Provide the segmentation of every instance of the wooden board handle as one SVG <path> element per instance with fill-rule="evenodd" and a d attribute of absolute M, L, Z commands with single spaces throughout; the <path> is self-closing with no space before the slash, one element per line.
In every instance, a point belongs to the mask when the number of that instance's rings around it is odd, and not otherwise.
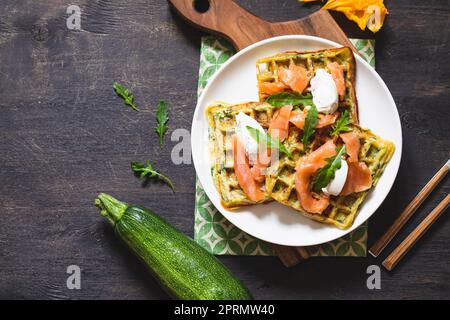
<path fill-rule="evenodd" d="M 254 15 L 240 6 L 233 0 L 209 0 L 209 9 L 202 13 L 197 11 L 194 6 L 195 0 L 168 0 L 175 10 L 180 15 L 191 24 L 205 31 L 217 34 L 229 40 L 237 50 L 241 50 L 246 47 L 261 40 L 276 36 L 298 34 L 319 36 L 339 43 L 344 46 L 354 47 L 328 12 L 324 10 L 320 10 L 302 19 L 284 22 L 269 22 Z"/>
<path fill-rule="evenodd" d="M 168 0 L 175 10 L 191 24 L 205 31 L 217 34 L 226 38 L 239 50 L 255 42 L 255 38 L 262 39 L 267 31 L 265 27 L 256 31 L 251 24 L 261 25 L 265 25 L 262 20 L 241 7 L 233 1 L 229 0 L 209 0 L 209 9 L 203 13 L 197 11 L 194 6 L 194 0 Z"/>
<path fill-rule="evenodd" d="M 272 246 L 276 254 L 279 258 L 283 264 L 285 266 L 289 268 L 294 266 L 310 258 L 311 254 L 309 251 L 308 247 L 293 247 L 276 245 L 272 245 Z"/>

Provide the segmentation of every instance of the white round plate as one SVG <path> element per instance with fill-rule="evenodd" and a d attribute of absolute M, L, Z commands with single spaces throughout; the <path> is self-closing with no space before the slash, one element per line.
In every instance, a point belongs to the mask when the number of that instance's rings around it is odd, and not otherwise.
<path fill-rule="evenodd" d="M 291 208 L 275 202 L 260 205 L 248 206 L 238 210 L 227 210 L 221 205 L 220 196 L 211 177 L 211 166 L 208 147 L 208 126 L 205 114 L 206 107 L 215 102 L 242 103 L 252 101 L 258 101 L 256 71 L 256 63 L 258 59 L 286 51 L 299 51 L 316 50 L 341 46 L 334 42 L 322 38 L 299 35 L 292 35 L 267 39 L 250 46 L 239 52 L 226 62 L 210 80 L 198 102 L 194 115 L 191 133 L 192 154 L 196 171 L 204 190 L 214 205 L 229 221 L 242 230 L 255 237 L 276 244 L 291 246 L 307 246 L 321 244 L 341 237 L 358 227 L 372 215 L 384 200 L 393 185 L 400 164 L 402 147 L 402 136 L 400 120 L 395 103 L 385 83 L 369 64 L 356 55 L 357 70 L 356 75 L 356 90 L 359 107 L 360 122 L 363 127 L 369 128 L 376 134 L 395 143 L 396 151 L 376 187 L 371 191 L 361 207 L 358 215 L 352 227 L 346 230 L 341 230 L 335 227 L 310 220 Z"/>

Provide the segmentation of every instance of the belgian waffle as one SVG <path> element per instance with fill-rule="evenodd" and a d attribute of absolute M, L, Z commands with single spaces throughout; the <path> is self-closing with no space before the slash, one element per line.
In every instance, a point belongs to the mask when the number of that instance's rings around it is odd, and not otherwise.
<path fill-rule="evenodd" d="M 303 65 L 313 76 L 317 70 L 321 68 L 326 69 L 328 62 L 336 62 L 344 67 L 345 91 L 345 98 L 339 102 L 339 110 L 342 111 L 348 109 L 353 123 L 358 124 L 358 108 L 355 90 L 355 59 L 352 50 L 347 47 L 307 52 L 289 52 L 281 53 L 271 57 L 261 59 L 257 61 L 257 75 L 258 83 L 267 82 L 275 82 L 279 81 L 278 74 L 278 68 L 281 66 L 288 67 L 290 63 L 294 63 L 298 65 Z M 265 101 L 268 95 L 259 91 L 259 95 L 260 101 Z"/>
<path fill-rule="evenodd" d="M 233 158 L 231 137 L 235 133 L 236 123 L 235 117 L 240 111 L 257 120 L 266 130 L 277 109 L 266 103 L 250 102 L 248 103 L 234 105 L 220 104 L 208 107 L 206 113 L 209 125 L 209 141 L 210 157 L 212 165 L 211 172 L 216 186 L 221 196 L 223 206 L 229 208 L 235 208 L 256 203 L 250 200 L 240 187 L 234 172 L 234 162 Z M 285 145 L 289 145 L 289 141 L 296 141 L 301 139 L 300 130 L 292 129 Z M 300 145 L 299 149 L 294 148 L 290 148 L 290 150 L 296 160 L 303 154 L 303 147 Z M 261 202 L 266 202 L 272 199 L 266 192 L 266 198 Z"/>
<path fill-rule="evenodd" d="M 293 208 L 312 219 L 323 223 L 332 224 L 342 229 L 347 229 L 352 225 L 356 216 L 360 206 L 370 190 L 352 194 L 347 196 L 343 196 L 331 197 L 330 206 L 321 214 L 312 214 L 305 211 L 301 206 L 298 200 L 295 185 L 296 162 L 290 161 L 289 159 L 281 157 L 279 161 L 273 164 L 269 169 L 266 178 L 266 191 L 271 197 L 277 201 Z M 359 135 L 361 146 L 359 154 L 359 160 L 366 163 L 372 174 L 372 188 L 376 185 L 387 164 L 391 158 L 395 150 L 394 144 L 375 135 L 369 130 L 360 128 L 356 124 L 353 129 Z"/>

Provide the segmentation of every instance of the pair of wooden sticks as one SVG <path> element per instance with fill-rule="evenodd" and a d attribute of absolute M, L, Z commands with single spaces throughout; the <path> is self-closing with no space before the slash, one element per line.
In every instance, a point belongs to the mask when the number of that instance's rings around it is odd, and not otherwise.
<path fill-rule="evenodd" d="M 409 204 L 382 237 L 370 248 L 369 252 L 372 256 L 377 257 L 396 235 L 435 188 L 444 177 L 446 176 L 450 169 L 450 158 L 430 180 Z M 447 194 L 446 196 L 428 215 L 403 241 L 382 263 L 385 268 L 391 271 L 413 246 L 425 233 L 431 226 L 446 210 L 450 203 L 450 194 Z"/>
<path fill-rule="evenodd" d="M 450 158 L 430 180 L 409 204 L 382 237 L 370 248 L 369 252 L 373 257 L 377 257 L 396 235 L 435 188 L 450 170 Z M 390 272 L 412 247 L 425 233 L 447 208 L 450 203 L 450 194 L 448 194 L 438 205 L 416 228 L 413 232 L 408 235 L 405 239 L 383 262 L 383 266 L 387 268 Z M 309 259 L 310 255 L 310 251 L 308 247 L 286 247 L 274 245 L 275 252 L 286 267 L 291 267 L 302 261 Z"/>

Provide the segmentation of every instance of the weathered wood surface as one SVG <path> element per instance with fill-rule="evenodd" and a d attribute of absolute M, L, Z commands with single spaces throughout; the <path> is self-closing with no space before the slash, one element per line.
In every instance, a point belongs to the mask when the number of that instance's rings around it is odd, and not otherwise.
<path fill-rule="evenodd" d="M 2 221 L 0 225 L 0 298 L 73 299 L 81 298 L 96 299 L 167 298 L 142 265 L 119 242 L 93 206 L 93 199 L 99 191 L 108 192 L 132 203 L 140 203 L 152 208 L 185 233 L 192 236 L 195 173 L 192 165 L 174 166 L 170 160 L 171 141 L 161 150 L 153 131 L 155 106 L 161 97 L 170 103 L 170 131 L 176 128 L 189 129 L 196 100 L 200 32 L 187 25 L 171 12 L 165 0 L 113 1 L 77 1 L 82 10 L 82 32 L 67 30 L 65 23 L 67 2 L 62 0 L 40 1 L 23 1 L 8 0 L 0 2 L 0 201 Z M 450 155 L 449 123 L 450 77 L 449 32 L 450 2 L 445 0 L 421 1 L 387 1 L 390 12 L 384 27 L 377 35 L 377 69 L 388 85 L 397 103 L 403 127 L 404 151 L 398 178 L 388 198 L 370 221 L 369 244 L 374 243 L 417 192 Z M 366 288 L 366 267 L 372 264 L 380 265 L 388 250 L 378 258 L 317 258 L 291 269 L 284 268 L 277 258 L 251 257 L 221 257 L 222 261 L 243 280 L 257 298 L 398 298 L 450 298 L 450 227 L 447 215 L 443 215 L 391 274 L 382 270 L 382 290 L 371 291 Z M 279 1 L 276 5 L 270 0 L 241 0 L 241 4 L 255 14 L 270 20 L 281 21 L 300 18 L 316 10 L 317 6 L 302 6 L 295 0 Z M 156 183 L 143 187 L 129 169 L 129 161 L 152 159 L 156 167 L 171 174 L 179 192 L 173 194 L 166 186 Z M 449 191 L 448 178 L 430 197 L 388 248 L 393 249 Z M 111 85 L 117 79 L 131 89 L 143 111 L 139 114 L 124 106 L 114 94 Z M 82 290 L 66 290 L 66 269 L 71 263 L 82 267 Z M 370 33 L 362 33 L 338 14 L 333 14 L 349 36 L 372 37 Z"/>

